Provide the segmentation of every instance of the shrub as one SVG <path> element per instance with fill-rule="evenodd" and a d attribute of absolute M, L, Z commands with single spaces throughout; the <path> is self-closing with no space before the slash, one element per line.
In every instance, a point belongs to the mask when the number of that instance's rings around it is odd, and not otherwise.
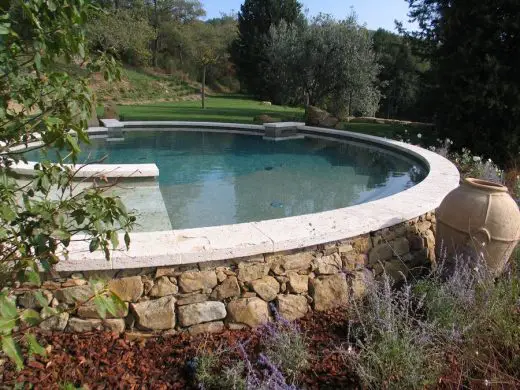
<path fill-rule="evenodd" d="M 274 309 L 276 321 L 265 325 L 259 329 L 261 336 L 261 344 L 264 349 L 264 356 L 274 365 L 280 368 L 287 378 L 290 383 L 295 383 L 300 375 L 309 367 L 310 356 L 305 336 L 300 329 L 295 323 L 287 321 L 279 316 Z"/>
<path fill-rule="evenodd" d="M 419 312 L 422 308 L 422 302 L 413 295 L 411 288 L 408 284 L 397 290 L 392 289 L 392 284 L 388 276 L 384 275 L 383 280 L 372 284 L 367 291 L 366 302 L 360 306 L 355 305 L 356 311 L 355 322 L 351 322 L 356 352 L 351 347 L 342 353 L 345 358 L 351 361 L 363 385 L 372 388 L 384 388 L 395 389 L 423 387 L 435 383 L 441 372 L 442 366 L 441 362 L 442 352 L 439 346 L 434 327 L 429 323 L 420 318 Z"/>

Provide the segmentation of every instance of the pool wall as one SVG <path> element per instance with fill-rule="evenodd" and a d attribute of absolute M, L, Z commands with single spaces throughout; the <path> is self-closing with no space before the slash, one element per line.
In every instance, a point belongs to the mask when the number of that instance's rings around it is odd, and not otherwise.
<path fill-rule="evenodd" d="M 140 332 L 186 330 L 193 334 L 256 326 L 272 319 L 272 302 L 282 317 L 292 320 L 299 318 L 312 311 L 322 311 L 349 304 L 351 299 L 362 296 L 368 281 L 381 277 L 384 271 L 395 280 L 412 277 L 427 269 L 434 258 L 435 228 L 435 210 L 447 193 L 459 185 L 459 174 L 454 165 L 439 155 L 415 146 L 395 141 L 342 131 L 299 126 L 299 131 L 307 136 L 342 138 L 376 144 L 416 159 L 429 168 L 429 174 L 422 182 L 405 191 L 379 200 L 341 209 L 274 220 L 192 229 L 133 233 L 130 251 L 115 250 L 109 262 L 99 252 L 90 253 L 85 242 L 71 242 L 69 257 L 57 264 L 54 274 L 42 275 L 45 281 L 41 287 L 51 306 L 67 312 L 47 319 L 40 326 L 47 330 L 66 330 L 76 332 L 99 330 Z M 127 309 L 103 321 L 90 304 L 76 306 L 76 301 L 83 302 L 92 296 L 91 278 L 106 280 L 108 288 L 126 301 Z M 20 307 L 39 308 L 33 289 L 28 286 L 17 290 L 17 302 Z M 123 124 L 135 128 L 157 128 L 157 122 Z M 174 131 L 188 125 L 161 121 L 162 126 Z M 216 131 L 241 131 L 233 125 L 227 129 L 218 124 Z M 243 130 L 259 132 L 258 128 Z"/>

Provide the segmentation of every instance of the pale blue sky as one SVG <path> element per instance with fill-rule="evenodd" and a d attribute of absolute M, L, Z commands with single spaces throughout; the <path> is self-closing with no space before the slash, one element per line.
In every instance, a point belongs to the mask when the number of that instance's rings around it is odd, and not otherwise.
<path fill-rule="evenodd" d="M 376 29 L 380 27 L 393 31 L 395 26 L 393 21 L 396 19 L 404 22 L 405 26 L 409 26 L 407 14 L 408 10 L 408 6 L 406 0 L 300 0 L 306 10 L 308 8 L 310 17 L 320 12 L 332 14 L 335 17 L 341 19 L 347 16 L 350 12 L 350 7 L 353 7 L 358 16 L 358 20 L 362 24 L 366 23 L 367 27 L 371 29 Z M 235 10 L 237 13 L 244 0 L 202 0 L 206 10 L 208 18 L 219 17 L 221 12 L 228 13 Z"/>

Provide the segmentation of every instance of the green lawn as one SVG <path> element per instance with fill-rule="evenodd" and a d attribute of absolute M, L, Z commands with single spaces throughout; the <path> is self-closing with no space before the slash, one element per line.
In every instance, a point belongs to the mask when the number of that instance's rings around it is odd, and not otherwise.
<path fill-rule="evenodd" d="M 155 103 L 136 105 L 123 105 L 119 106 L 120 114 L 125 121 L 138 120 L 166 120 L 189 121 L 210 121 L 221 122 L 254 123 L 255 117 L 264 114 L 281 121 L 302 121 L 304 110 L 301 108 L 277 106 L 275 105 L 270 106 L 264 105 L 259 101 L 240 95 L 221 95 L 207 97 L 206 102 L 206 108 L 202 110 L 200 101 L 166 102 Z"/>
<path fill-rule="evenodd" d="M 261 102 L 243 95 L 228 95 L 209 96 L 206 101 L 206 108 L 202 110 L 200 101 L 162 102 L 134 105 L 120 105 L 119 109 L 122 120 L 128 121 L 137 120 L 161 120 L 229 122 L 250 124 L 255 123 L 261 123 L 256 118 L 261 115 L 267 115 L 279 121 L 304 121 L 304 112 L 303 108 L 272 105 L 270 106 L 262 104 Z M 435 142 L 435 133 L 431 130 L 396 124 L 358 123 L 342 123 L 342 129 L 381 137 L 408 140 L 413 143 L 422 143 L 426 141 L 429 145 Z M 421 134 L 422 138 L 418 139 L 417 134 Z"/>

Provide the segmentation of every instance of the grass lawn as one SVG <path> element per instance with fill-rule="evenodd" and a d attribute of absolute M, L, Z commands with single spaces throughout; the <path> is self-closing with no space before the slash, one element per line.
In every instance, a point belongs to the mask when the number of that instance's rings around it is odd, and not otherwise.
<path fill-rule="evenodd" d="M 280 121 L 304 121 L 304 109 L 299 107 L 292 107 L 272 105 L 268 106 L 252 98 L 242 95 L 229 95 L 208 96 L 206 103 L 206 109 L 201 109 L 201 101 L 162 102 L 134 105 L 119 105 L 121 119 L 126 121 L 139 120 L 163 120 L 228 122 L 251 124 L 255 122 L 255 118 L 263 114 Z M 435 142 L 436 136 L 432 129 L 423 129 L 396 124 L 358 123 L 342 123 L 342 129 L 349 131 L 389 138 L 409 140 L 413 143 L 420 143 L 421 140 L 431 145 Z M 422 140 L 416 136 L 421 132 Z"/>
<path fill-rule="evenodd" d="M 206 102 L 206 108 L 202 110 L 200 101 L 164 102 L 136 105 L 123 105 L 119 106 L 120 114 L 124 120 L 128 121 L 135 120 L 167 120 L 190 121 L 203 121 L 249 123 L 254 123 L 254 118 L 260 115 L 264 114 L 281 121 L 303 120 L 304 109 L 300 108 L 278 106 L 274 105 L 270 106 L 264 105 L 259 101 L 240 95 L 219 95 L 207 97 Z"/>

